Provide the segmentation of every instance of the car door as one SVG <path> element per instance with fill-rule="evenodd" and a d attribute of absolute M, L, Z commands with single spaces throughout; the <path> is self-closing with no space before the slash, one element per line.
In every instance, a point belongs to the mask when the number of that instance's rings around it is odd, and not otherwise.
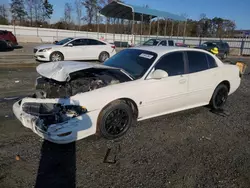
<path fill-rule="evenodd" d="M 75 39 L 63 47 L 62 51 L 65 57 L 65 60 L 81 60 L 88 59 L 89 56 L 87 48 L 87 40 L 85 39 Z M 71 44 L 73 45 L 70 45 Z"/>
<path fill-rule="evenodd" d="M 186 53 L 188 61 L 188 81 L 189 79 L 188 86 L 188 98 L 189 106 L 199 106 L 208 104 L 210 100 L 216 86 L 218 82 L 217 77 L 218 73 L 219 74 L 216 62 L 213 56 L 203 52 L 193 51 L 187 51 Z"/>
<path fill-rule="evenodd" d="M 163 70 L 167 72 L 169 76 L 165 78 L 159 79 L 151 79 L 150 75 L 146 78 L 145 83 L 145 87 L 143 87 L 143 92 L 148 93 L 141 96 L 143 103 L 140 107 L 141 116 L 146 117 L 152 117 L 158 115 L 176 111 L 179 109 L 185 108 L 186 104 L 186 96 L 188 88 L 188 76 L 184 73 L 186 73 L 186 69 L 183 52 L 172 52 L 172 53 L 164 55 L 156 64 L 152 71 L 158 69 Z"/>
<path fill-rule="evenodd" d="M 108 46 L 104 43 L 100 41 L 93 39 L 88 39 L 88 43 L 87 45 L 89 58 L 95 60 L 99 59 L 99 54 L 100 56 L 101 52 L 107 51 L 108 52 L 111 50 L 109 49 L 108 51 L 107 47 Z"/>

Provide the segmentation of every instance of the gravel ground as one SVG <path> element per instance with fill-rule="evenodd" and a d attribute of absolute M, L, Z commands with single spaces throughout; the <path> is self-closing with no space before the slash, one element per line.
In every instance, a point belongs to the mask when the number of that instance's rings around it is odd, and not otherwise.
<path fill-rule="evenodd" d="M 247 188 L 250 184 L 250 98 L 250 76 L 245 76 L 238 91 L 229 97 L 228 102 L 225 108 L 230 116 L 224 117 L 213 114 L 205 106 L 140 122 L 133 126 L 123 138 L 116 141 L 108 141 L 102 138 L 95 136 L 66 145 L 53 144 L 42 140 L 30 130 L 23 127 L 12 115 L 11 108 L 14 100 L 4 100 L 3 97 L 18 96 L 25 95 L 33 91 L 34 79 L 37 75 L 33 68 L 0 68 L 0 88 L 1 92 L 0 109 L 0 187 L 6 188 L 23 187 L 37 187 L 48 188 L 65 187 L 69 188 L 74 187 L 82 188 L 87 187 L 117 187 L 121 188 L 136 187 L 158 188 L 163 187 L 175 187 L 179 188 L 186 187 L 220 187 L 231 188 L 238 187 Z M 108 160 L 116 160 L 115 164 L 103 162 L 107 149 L 111 149 Z"/>

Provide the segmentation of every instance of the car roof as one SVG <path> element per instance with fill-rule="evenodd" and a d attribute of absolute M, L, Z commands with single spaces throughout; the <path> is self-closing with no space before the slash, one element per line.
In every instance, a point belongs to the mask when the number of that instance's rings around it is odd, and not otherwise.
<path fill-rule="evenodd" d="M 86 37 L 71 37 L 75 40 L 76 39 L 89 39 L 98 40 L 98 41 L 100 40 L 96 38 Z M 70 38 L 70 37 L 69 36 L 69 38 Z"/>
<path fill-rule="evenodd" d="M 208 52 L 202 49 L 200 49 L 184 47 L 167 46 L 141 46 L 137 47 L 129 48 L 131 49 L 137 49 L 141 50 L 150 51 L 155 53 L 159 55 L 163 55 L 170 52 L 181 51 L 195 51 L 208 53 Z"/>
<path fill-rule="evenodd" d="M 228 43 L 225 41 L 205 41 L 207 42 L 203 42 L 206 43 Z"/>
<path fill-rule="evenodd" d="M 89 39 L 96 40 L 107 44 L 111 44 L 109 42 L 101 40 L 96 38 L 86 37 L 72 37 L 73 39 L 71 40 L 84 39 Z M 70 38 L 70 37 L 69 36 L 69 38 Z"/>

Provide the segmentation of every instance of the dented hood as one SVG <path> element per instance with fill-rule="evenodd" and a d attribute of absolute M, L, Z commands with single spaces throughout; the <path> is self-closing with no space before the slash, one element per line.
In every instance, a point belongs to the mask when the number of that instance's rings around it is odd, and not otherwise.
<path fill-rule="evenodd" d="M 37 72 L 42 76 L 51 79 L 61 82 L 67 81 L 69 78 L 70 73 L 86 69 L 95 68 L 100 68 L 115 69 L 115 68 L 99 64 L 86 62 L 66 61 L 59 61 L 57 62 L 53 62 L 41 64 L 36 68 Z"/>

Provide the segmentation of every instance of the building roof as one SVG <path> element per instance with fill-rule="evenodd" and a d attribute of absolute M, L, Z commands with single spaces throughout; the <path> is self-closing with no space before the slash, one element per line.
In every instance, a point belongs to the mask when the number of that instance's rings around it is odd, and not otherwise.
<path fill-rule="evenodd" d="M 175 20 L 181 21 L 185 21 L 186 20 L 184 16 L 181 16 L 167 12 L 138 6 L 127 4 L 122 3 L 113 1 L 113 2 L 107 5 L 102 9 L 100 11 L 101 14 L 107 17 L 118 18 L 122 19 L 133 20 L 133 13 L 135 13 L 134 21 L 141 21 L 142 16 L 143 14 L 143 20 L 149 20 L 158 17 Z"/>

